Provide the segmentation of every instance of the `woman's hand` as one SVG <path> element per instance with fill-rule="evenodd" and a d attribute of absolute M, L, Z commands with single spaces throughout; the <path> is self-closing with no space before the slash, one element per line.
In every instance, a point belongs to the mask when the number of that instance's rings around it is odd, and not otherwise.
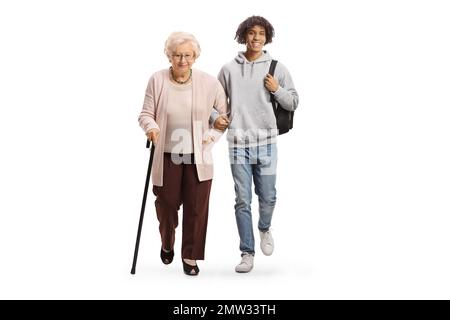
<path fill-rule="evenodd" d="M 214 143 L 218 141 L 218 140 L 222 135 L 223 133 L 215 129 L 209 129 L 204 133 L 202 141 L 203 145 L 203 149 L 204 151 L 210 149 Z"/>
<path fill-rule="evenodd" d="M 276 78 L 269 74 L 268 73 L 264 80 L 265 87 L 272 93 L 278 90 L 279 84 Z"/>
<path fill-rule="evenodd" d="M 151 130 L 147 131 L 146 135 L 149 141 L 150 141 L 154 144 L 156 144 L 157 141 L 159 136 L 159 130 L 155 128 L 153 129 L 149 129 Z"/>
<path fill-rule="evenodd" d="M 221 115 L 215 120 L 214 124 L 214 128 L 220 131 L 224 131 L 228 126 L 230 122 L 226 115 L 224 114 L 222 115 Z"/>

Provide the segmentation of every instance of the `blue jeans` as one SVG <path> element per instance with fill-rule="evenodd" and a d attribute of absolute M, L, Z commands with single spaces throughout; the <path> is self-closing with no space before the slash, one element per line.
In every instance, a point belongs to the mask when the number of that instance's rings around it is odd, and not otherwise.
<path fill-rule="evenodd" d="M 251 209 L 252 191 L 252 178 L 255 185 L 255 192 L 258 197 L 259 203 L 259 214 L 258 229 L 261 231 L 266 231 L 270 228 L 273 213 L 276 201 L 276 190 L 275 186 L 276 182 L 277 148 L 276 143 L 261 146 L 237 148 L 239 147 L 233 147 L 229 148 L 229 154 L 232 174 L 234 179 L 236 199 L 235 200 L 235 213 L 240 240 L 240 250 L 244 253 L 255 254 L 255 244 L 253 230 Z"/>

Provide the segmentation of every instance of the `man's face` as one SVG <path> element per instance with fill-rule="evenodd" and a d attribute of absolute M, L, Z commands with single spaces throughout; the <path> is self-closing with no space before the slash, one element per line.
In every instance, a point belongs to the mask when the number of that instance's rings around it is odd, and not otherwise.
<path fill-rule="evenodd" d="M 255 25 L 247 31 L 246 36 L 246 40 L 247 50 L 255 52 L 261 52 L 266 41 L 266 35 L 265 28 L 259 25 Z"/>

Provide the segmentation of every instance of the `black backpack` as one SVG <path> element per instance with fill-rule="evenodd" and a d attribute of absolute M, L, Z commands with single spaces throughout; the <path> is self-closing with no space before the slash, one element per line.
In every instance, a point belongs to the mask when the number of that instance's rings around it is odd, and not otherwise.
<path fill-rule="evenodd" d="M 272 104 L 276 119 L 278 131 L 279 131 L 279 136 L 287 132 L 293 128 L 294 111 L 289 111 L 281 107 L 277 101 L 272 93 L 270 93 L 270 99 Z M 269 74 L 273 76 L 275 71 L 276 65 L 278 61 L 276 60 L 272 60 L 270 66 L 269 70 Z"/>

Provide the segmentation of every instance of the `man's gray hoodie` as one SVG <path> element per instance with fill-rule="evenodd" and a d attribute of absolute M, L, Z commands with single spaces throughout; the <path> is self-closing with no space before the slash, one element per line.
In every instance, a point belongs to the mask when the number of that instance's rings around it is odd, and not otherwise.
<path fill-rule="evenodd" d="M 268 52 L 264 51 L 263 55 L 255 61 L 248 61 L 243 52 L 239 52 L 235 59 L 223 66 L 218 76 L 220 82 L 224 88 L 231 108 L 231 123 L 228 129 L 227 139 L 231 143 L 237 143 L 237 146 L 249 146 L 264 145 L 275 140 L 277 133 L 276 121 L 272 105 L 270 101 L 270 94 L 264 85 L 264 78 L 268 74 L 270 65 L 272 59 Z M 284 109 L 291 110 L 295 110 L 298 105 L 298 95 L 295 89 L 290 75 L 286 67 L 278 61 L 275 71 L 274 76 L 279 82 L 279 88 L 274 94 L 276 100 Z M 210 115 L 213 121 L 218 117 L 217 113 Z"/>

